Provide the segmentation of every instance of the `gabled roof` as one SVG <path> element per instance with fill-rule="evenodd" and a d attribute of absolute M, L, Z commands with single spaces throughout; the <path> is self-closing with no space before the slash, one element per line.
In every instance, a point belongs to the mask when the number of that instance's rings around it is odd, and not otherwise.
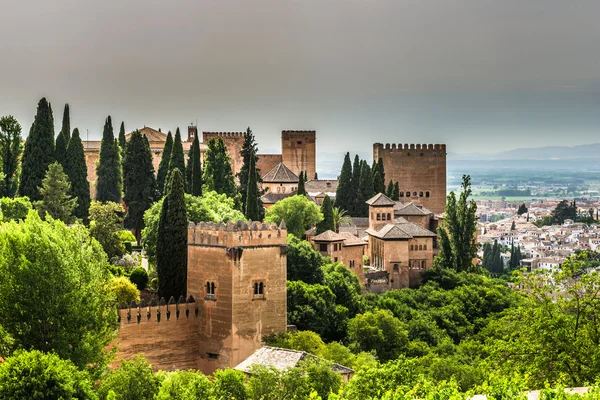
<path fill-rule="evenodd" d="M 341 241 L 345 240 L 344 236 L 341 235 L 331 230 L 328 230 L 318 235 L 313 238 L 314 241 L 328 242 Z"/>
<path fill-rule="evenodd" d="M 305 183 L 305 190 L 308 192 L 331 193 L 335 193 L 337 189 L 338 185 L 338 180 L 310 180 Z"/>
<path fill-rule="evenodd" d="M 147 138 L 150 143 L 153 142 L 165 142 L 167 138 L 167 134 L 156 130 L 152 128 L 148 127 L 143 127 L 145 128 L 138 129 L 141 134 L 147 137 Z M 132 132 L 131 132 L 126 135 L 126 140 L 129 140 L 130 136 L 131 136 Z"/>
<path fill-rule="evenodd" d="M 302 351 L 293 350 L 264 346 L 249 357 L 236 366 L 235 369 L 251 374 L 253 365 L 261 365 L 275 368 L 282 371 L 288 368 L 293 368 L 298 366 L 299 362 L 306 360 L 306 359 L 321 360 L 320 358 L 306 352 Z M 335 363 L 331 366 L 333 371 L 342 374 L 352 374 L 354 370 Z"/>
<path fill-rule="evenodd" d="M 368 243 L 349 232 L 341 232 L 337 235 L 344 237 L 344 247 L 350 246 L 367 245 L 367 244 Z"/>
<path fill-rule="evenodd" d="M 395 205 L 394 210 L 394 215 L 405 216 L 420 216 L 431 215 L 434 213 L 429 210 L 421 206 L 411 202 L 409 203 L 400 203 Z"/>
<path fill-rule="evenodd" d="M 270 171 L 265 174 L 262 178 L 263 182 L 299 183 L 299 179 L 297 175 L 296 175 L 286 166 L 282 163 L 280 163 Z"/>
<path fill-rule="evenodd" d="M 370 206 L 394 206 L 396 203 L 392 200 L 382 193 L 379 193 L 375 195 L 375 196 L 365 202 Z"/>
<path fill-rule="evenodd" d="M 398 221 L 392 224 L 387 224 L 378 230 L 368 229 L 366 232 L 370 235 L 382 239 L 386 239 L 390 240 L 395 239 L 410 239 L 416 237 L 437 237 L 435 233 L 423 228 L 419 225 L 399 218 Z"/>
<path fill-rule="evenodd" d="M 294 192 L 284 193 L 280 193 L 268 192 L 263 195 L 262 195 L 260 199 L 263 204 L 274 204 L 279 201 L 292 196 L 296 194 Z"/>

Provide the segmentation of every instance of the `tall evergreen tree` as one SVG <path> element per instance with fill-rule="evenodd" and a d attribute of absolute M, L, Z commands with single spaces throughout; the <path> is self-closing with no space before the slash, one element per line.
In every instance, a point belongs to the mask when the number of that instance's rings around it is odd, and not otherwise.
<path fill-rule="evenodd" d="M 167 175 L 167 179 L 170 174 L 175 168 L 179 169 L 182 174 L 185 174 L 185 164 L 183 148 L 180 131 L 177 127 L 176 132 L 174 139 L 170 157 L 168 171 Z M 186 187 L 184 179 L 184 189 Z"/>
<path fill-rule="evenodd" d="M 386 190 L 385 181 L 385 175 L 383 163 L 382 158 L 379 158 L 378 162 L 374 161 L 372 170 L 374 190 L 375 193 L 381 193 L 385 194 Z"/>
<path fill-rule="evenodd" d="M 126 145 L 125 156 L 123 161 L 124 201 L 127 206 L 127 213 L 124 222 L 126 228 L 135 230 L 136 238 L 139 242 L 141 238 L 141 232 L 144 227 L 144 213 L 152 204 L 156 199 L 156 184 L 151 151 L 148 143 L 144 136 L 137 130 L 132 133 L 129 141 Z"/>
<path fill-rule="evenodd" d="M 59 131 L 63 134 L 66 145 L 67 147 L 71 137 L 70 120 L 70 108 L 68 102 L 64 107 L 62 122 L 61 131 Z"/>
<path fill-rule="evenodd" d="M 49 167 L 40 189 L 41 199 L 33 203 L 43 219 L 47 214 L 55 219 L 59 219 L 66 223 L 71 223 L 73 219 L 72 215 L 77 203 L 77 199 L 72 197 L 70 193 L 71 186 L 67 176 L 63 171 L 63 167 L 57 162 L 53 162 Z"/>
<path fill-rule="evenodd" d="M 169 130 L 167 137 L 163 150 L 157 174 L 157 186 L 160 193 L 163 194 L 164 192 L 164 188 L 170 160 L 173 144 L 173 138 L 171 133 Z"/>
<path fill-rule="evenodd" d="M 1 170 L 4 175 L 3 183 L 1 186 L 0 197 L 14 197 L 17 192 L 19 159 L 23 148 L 21 141 L 21 126 L 13 116 L 5 116 L 0 119 L 0 150 Z"/>
<path fill-rule="evenodd" d="M 394 186 L 393 193 L 391 199 L 395 201 L 399 201 L 400 197 L 400 193 L 399 184 L 397 181 L 394 184 Z"/>
<path fill-rule="evenodd" d="M 55 155 L 54 157 L 56 161 L 64 167 L 65 166 L 67 146 L 67 141 L 63 132 L 61 131 L 60 131 L 56 139 L 55 148 Z"/>
<path fill-rule="evenodd" d="M 127 141 L 126 140 L 125 132 L 124 121 L 121 122 L 118 138 L 119 145 L 121 150 L 121 154 L 123 158 L 126 148 Z"/>
<path fill-rule="evenodd" d="M 44 97 L 38 103 L 37 113 L 29 135 L 26 140 L 22 160 L 22 168 L 21 179 L 19 189 L 19 195 L 23 196 L 27 196 L 33 201 L 42 199 L 39 191 L 49 165 L 54 161 L 54 121 L 50 105 Z"/>
<path fill-rule="evenodd" d="M 67 149 L 65 171 L 71 184 L 71 194 L 77 198 L 77 205 L 73 213 L 77 217 L 87 223 L 90 203 L 90 187 L 87 178 L 87 168 L 83 145 L 77 128 L 75 128 Z"/>
<path fill-rule="evenodd" d="M 297 195 L 301 195 L 306 196 L 307 194 L 305 188 L 305 172 L 301 171 L 299 177 L 299 179 L 297 189 Z"/>
<path fill-rule="evenodd" d="M 472 192 L 471 189 L 470 177 L 467 175 L 463 175 L 462 190 L 458 202 L 453 191 L 447 197 L 445 212 L 445 216 L 438 228 L 438 242 L 439 252 L 434 261 L 434 264 L 443 268 L 454 269 L 458 271 L 473 271 L 475 268 L 472 262 L 476 255 L 477 249 L 477 245 L 475 241 L 476 221 L 476 213 L 477 207 L 474 201 L 469 199 Z"/>
<path fill-rule="evenodd" d="M 169 174 L 169 181 L 166 188 L 166 194 L 163 202 L 159 221 L 157 247 L 157 271 L 159 283 L 158 288 L 158 295 L 167 299 L 172 296 L 176 299 L 182 296 L 186 297 L 187 279 L 187 230 L 188 222 L 185 201 L 184 178 L 180 170 L 176 168 Z"/>
<path fill-rule="evenodd" d="M 205 155 L 205 161 L 203 175 L 204 191 L 214 190 L 218 193 L 225 194 L 229 197 L 234 199 L 237 208 L 240 209 L 240 197 L 237 189 L 232 171 L 230 159 L 222 139 L 210 139 Z"/>
<path fill-rule="evenodd" d="M 255 174 L 254 178 L 257 184 L 263 183 L 262 182 L 260 170 L 255 167 L 258 161 L 258 148 L 252 131 L 249 126 L 244 134 L 244 140 L 240 154 L 243 162 L 240 171 L 237 175 L 239 182 L 239 189 L 241 197 L 241 201 L 243 206 L 243 212 L 246 213 L 245 206 L 247 202 L 247 193 L 248 183 L 250 179 L 249 175 L 251 162 L 254 164 Z M 260 192 L 257 192 L 256 196 L 260 196 Z"/>
<path fill-rule="evenodd" d="M 97 177 L 96 188 L 96 200 L 104 202 L 109 201 L 120 203 L 121 199 L 122 183 L 122 169 L 120 151 L 117 141 L 115 140 L 111 117 L 109 115 L 105 122 L 101 144 L 99 160 L 96 170 Z"/>
<path fill-rule="evenodd" d="M 385 195 L 391 199 L 392 199 L 394 191 L 394 184 L 392 180 L 390 180 L 387 187 Z"/>
<path fill-rule="evenodd" d="M 349 204 L 352 200 L 352 192 L 353 194 L 352 185 L 352 164 L 351 164 L 349 152 L 347 152 L 345 156 L 340 175 L 338 179 L 339 183 L 336 191 L 335 206 L 341 209 L 348 211 L 350 208 Z"/>
<path fill-rule="evenodd" d="M 317 224 L 317 234 L 319 234 L 329 230 L 335 231 L 336 227 L 335 226 L 334 219 L 333 204 L 329 196 L 325 195 L 323 202 L 321 206 L 321 211 L 323 215 L 323 220 Z"/>
<path fill-rule="evenodd" d="M 250 157 L 249 162 L 248 179 L 246 191 L 246 203 L 244 209 L 244 213 L 247 219 L 255 221 L 261 220 L 261 213 L 259 207 L 263 207 L 259 202 L 259 195 L 256 170 L 255 167 L 255 161 L 254 157 Z"/>
<path fill-rule="evenodd" d="M 199 140 L 197 135 L 195 135 L 189 154 L 187 169 L 186 171 L 189 171 L 189 176 L 187 188 L 189 193 L 195 196 L 201 196 L 203 183 L 202 178 L 202 170 L 200 149 Z"/>
<path fill-rule="evenodd" d="M 363 160 L 361 163 L 362 164 L 358 190 L 356 194 L 354 206 L 355 217 L 368 217 L 368 206 L 366 203 L 367 200 L 374 196 L 373 175 L 372 177 L 371 169 L 366 161 Z"/>
<path fill-rule="evenodd" d="M 352 166 L 352 177 L 351 181 L 352 189 L 352 195 L 348 202 L 349 210 L 348 208 L 348 213 L 353 216 L 357 213 L 356 206 L 356 197 L 358 193 L 360 181 L 361 167 L 361 161 L 358 155 L 355 155 Z"/>

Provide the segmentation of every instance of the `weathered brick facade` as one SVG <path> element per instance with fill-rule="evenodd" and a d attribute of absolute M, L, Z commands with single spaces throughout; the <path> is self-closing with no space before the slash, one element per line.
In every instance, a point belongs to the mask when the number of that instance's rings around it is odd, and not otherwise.
<path fill-rule="evenodd" d="M 386 181 L 399 181 L 401 200 L 418 202 L 436 214 L 440 214 L 444 212 L 446 200 L 446 144 L 440 144 L 391 144 L 374 143 L 373 148 L 373 159 L 378 161 L 381 157 L 384 165 Z"/>
<path fill-rule="evenodd" d="M 285 165 L 297 175 L 301 172 L 306 172 L 307 179 L 314 179 L 316 171 L 316 131 L 282 131 L 282 160 Z"/>

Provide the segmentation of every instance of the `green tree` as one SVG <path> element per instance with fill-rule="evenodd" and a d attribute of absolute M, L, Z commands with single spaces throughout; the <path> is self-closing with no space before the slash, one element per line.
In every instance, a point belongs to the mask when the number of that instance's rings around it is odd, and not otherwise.
<path fill-rule="evenodd" d="M 297 237 L 290 233 L 287 237 L 288 250 L 287 255 L 287 281 L 302 281 L 309 284 L 322 284 L 324 276 L 322 268 L 326 261 L 321 254 L 315 251 L 310 243 Z"/>
<path fill-rule="evenodd" d="M 115 297 L 118 304 L 124 303 L 129 304 L 133 301 L 138 302 L 140 301 L 140 293 L 136 285 L 131 282 L 126 276 L 120 276 L 111 278 L 110 285 L 110 289 L 113 293 Z"/>
<path fill-rule="evenodd" d="M 104 202 L 113 202 L 118 203 L 121 201 L 122 181 L 122 170 L 120 152 L 117 142 L 115 140 L 111 118 L 109 115 L 105 122 L 101 144 L 99 159 L 96 170 L 97 177 L 96 186 L 96 200 Z"/>
<path fill-rule="evenodd" d="M 110 392 L 112 392 L 115 400 L 153 400 L 158 392 L 160 383 L 158 378 L 152 371 L 151 365 L 141 356 L 137 356 L 134 360 L 129 361 L 123 360 L 118 368 L 109 371 L 102 380 L 97 391 L 98 395 L 101 400 L 107 400 Z"/>
<path fill-rule="evenodd" d="M 225 195 L 212 191 L 206 193 L 201 197 L 197 197 L 186 194 L 185 198 L 188 220 L 195 223 L 202 222 L 226 222 L 244 220 L 244 216 L 239 210 L 235 209 L 234 201 Z M 144 217 L 145 227 L 142 232 L 142 242 L 146 251 L 146 254 L 151 263 L 155 263 L 157 242 L 158 238 L 158 230 L 161 211 L 164 198 L 155 203 L 145 212 Z"/>
<path fill-rule="evenodd" d="M 186 171 L 188 178 L 188 186 L 187 184 L 188 193 L 194 196 L 201 196 L 203 183 L 202 178 L 202 170 L 200 148 L 199 140 L 197 135 L 195 135 L 189 154 L 188 163 Z"/>
<path fill-rule="evenodd" d="M 36 350 L 31 351 L 18 351 L 12 356 L 7 358 L 0 366 L 0 400 L 29 399 L 69 399 L 92 400 L 98 399 L 93 390 L 93 383 L 87 373 L 78 370 L 71 361 L 61 359 L 55 354 L 45 354 Z"/>
<path fill-rule="evenodd" d="M 183 175 L 177 168 L 170 173 L 166 194 L 162 204 L 158 230 L 157 251 L 157 270 L 159 283 L 158 292 L 159 296 L 167 298 L 174 297 L 186 296 L 187 284 L 187 229 L 188 225 Z"/>
<path fill-rule="evenodd" d="M 338 310 L 335 301 L 335 296 L 331 290 L 326 286 L 318 284 L 307 284 L 301 281 L 287 281 L 287 288 L 288 323 L 295 325 L 301 330 L 309 330 L 317 333 L 326 340 L 330 339 L 334 337 L 337 329 L 336 322 L 341 316 L 337 313 L 343 313 L 343 310 Z"/>
<path fill-rule="evenodd" d="M 125 252 L 125 247 L 117 234 L 122 230 L 124 214 L 125 212 L 121 204 L 110 202 L 103 203 L 98 201 L 92 201 L 89 209 L 90 229 L 90 235 L 96 239 L 101 245 L 110 260 L 114 257 L 121 257 Z"/>
<path fill-rule="evenodd" d="M 222 139 L 210 139 L 205 155 L 205 160 L 203 176 L 204 187 L 203 190 L 226 194 L 229 197 L 234 199 L 236 203 L 236 207 L 240 209 L 240 199 L 232 172 L 230 158 Z"/>
<path fill-rule="evenodd" d="M 14 117 L 10 115 L 0 118 L 0 157 L 3 176 L 3 183 L 0 187 L 0 196 L 5 197 L 14 197 L 17 191 L 19 170 L 19 161 L 22 150 L 23 150 L 21 134 L 21 126 Z"/>
<path fill-rule="evenodd" d="M 124 201 L 127 206 L 127 213 L 124 222 L 126 228 L 135 230 L 136 240 L 140 242 L 141 236 L 141 232 L 144 227 L 144 222 L 143 217 L 145 212 L 153 203 L 156 197 L 156 183 L 152 161 L 152 154 L 150 148 L 144 140 L 142 134 L 137 130 L 132 133 L 125 150 L 125 156 L 123 162 Z"/>
<path fill-rule="evenodd" d="M 70 195 L 71 187 L 68 177 L 63 171 L 63 167 L 57 162 L 55 162 L 49 166 L 46 176 L 42 182 L 42 186 L 40 189 L 42 199 L 34 203 L 42 218 L 47 214 L 53 218 L 58 219 L 66 223 L 73 223 L 73 212 L 77 204 L 77 198 L 74 198 Z"/>
<path fill-rule="evenodd" d="M 169 163 L 168 172 L 165 178 L 167 180 L 164 182 L 168 182 L 170 175 L 174 169 L 178 169 L 184 175 L 186 170 L 185 167 L 184 154 L 181 136 L 179 128 L 177 128 L 173 143 Z M 164 189 L 166 195 L 166 186 Z M 186 186 L 184 180 L 184 188 Z"/>
<path fill-rule="evenodd" d="M 246 218 L 250 220 L 257 221 L 261 220 L 261 208 L 259 196 L 258 185 L 256 178 L 257 174 L 256 173 L 255 164 L 254 158 L 250 158 L 249 177 L 247 181 L 246 198 L 246 203 L 244 209 Z"/>
<path fill-rule="evenodd" d="M 77 367 L 97 373 L 103 370 L 110 358 L 106 349 L 115 337 L 117 321 L 116 309 L 110 306 L 114 301 L 108 286 L 109 275 L 106 266 L 107 260 L 98 242 L 91 239 L 86 229 L 80 225 L 70 228 L 58 220 L 42 221 L 36 212 L 31 211 L 22 223 L 11 222 L 0 224 L 0 277 L 0 324 L 14 340 L 16 349 L 37 350 L 45 352 L 54 352 L 61 358 L 71 360 Z M 5 357 L 11 354 L 1 354 Z"/>
<path fill-rule="evenodd" d="M 87 177 L 87 168 L 83 145 L 77 128 L 75 128 L 67 149 L 67 155 L 64 170 L 71 184 L 71 193 L 77 200 L 77 205 L 73 212 L 76 217 L 86 222 L 88 221 L 88 215 L 90 204 L 90 186 Z"/>
<path fill-rule="evenodd" d="M 358 155 L 355 155 L 353 162 L 352 169 L 352 178 L 351 182 L 352 186 L 352 192 L 351 190 L 352 195 L 349 199 L 348 207 L 349 205 L 348 213 L 354 217 L 356 213 L 356 198 L 359 190 L 361 170 L 361 161 Z"/>
<path fill-rule="evenodd" d="M 353 197 L 352 178 L 352 164 L 351 164 L 349 152 L 347 152 L 345 156 L 340 175 L 338 179 L 339 184 L 336 190 L 335 206 L 346 211 L 350 210 L 350 205 L 352 201 Z"/>
<path fill-rule="evenodd" d="M 516 226 L 515 221 L 512 221 L 511 227 L 510 230 L 512 231 L 516 230 Z"/>
<path fill-rule="evenodd" d="M 55 153 L 54 157 L 57 162 L 64 167 L 66 162 L 67 141 L 63 132 L 60 131 L 56 139 L 55 149 Z"/>
<path fill-rule="evenodd" d="M 295 194 L 305 196 L 307 195 L 305 188 L 305 180 L 306 182 L 305 175 L 305 174 L 302 170 L 299 175 L 299 179 L 297 189 L 297 193 Z"/>
<path fill-rule="evenodd" d="M 380 159 L 374 164 L 375 168 L 373 170 L 373 180 L 374 190 L 375 194 L 380 193 L 386 194 L 385 177 L 385 172 L 382 158 L 378 158 Z"/>
<path fill-rule="evenodd" d="M 211 396 L 212 388 L 212 383 L 206 376 L 199 372 L 191 371 L 173 371 L 164 373 L 160 388 L 154 400 L 170 400 L 174 399 L 181 400 L 214 400 Z"/>
<path fill-rule="evenodd" d="M 65 142 L 68 146 L 68 144 L 71 138 L 70 117 L 70 108 L 68 103 L 66 103 L 64 107 L 61 129 L 60 133 L 61 132 L 62 132 L 64 136 Z"/>
<path fill-rule="evenodd" d="M 517 213 L 518 215 L 522 215 L 528 212 L 528 209 L 525 204 L 521 204 L 518 209 Z"/>
<path fill-rule="evenodd" d="M 35 119 L 25 143 L 22 159 L 22 169 L 19 190 L 19 195 L 29 197 L 33 202 L 42 199 L 39 190 L 49 165 L 54 161 L 54 131 L 53 118 L 50 104 L 43 97 L 39 102 Z"/>
<path fill-rule="evenodd" d="M 361 311 L 361 295 L 362 289 L 359 281 L 356 275 L 342 263 L 334 263 L 323 266 L 324 276 L 323 284 L 330 288 L 336 298 L 336 304 L 340 305 L 348 309 L 349 316 L 353 317 Z"/>
<path fill-rule="evenodd" d="M 317 224 L 317 229 L 316 233 L 319 234 L 328 230 L 335 231 L 336 227 L 335 227 L 332 202 L 329 196 L 325 195 L 322 205 L 320 210 L 324 218 Z"/>
<path fill-rule="evenodd" d="M 394 186 L 393 193 L 391 199 L 395 201 L 399 201 L 400 196 L 399 183 L 395 181 Z"/>
<path fill-rule="evenodd" d="M 162 194 L 164 193 L 164 189 L 166 178 L 168 172 L 170 159 L 173 145 L 173 138 L 171 133 L 169 130 L 167 137 L 163 150 L 157 174 L 157 184 L 159 192 Z"/>
<path fill-rule="evenodd" d="M 124 154 L 126 149 L 127 143 L 125 132 L 124 121 L 122 121 L 119 132 L 118 139 L 119 146 L 121 150 L 121 154 L 122 158 L 124 158 Z"/>
<path fill-rule="evenodd" d="M 450 268 L 460 271 L 471 271 L 476 268 L 473 263 L 477 250 L 477 245 L 475 241 L 476 221 L 476 213 L 477 207 L 474 201 L 469 199 L 472 192 L 471 189 L 470 177 L 463 174 L 462 191 L 457 202 L 455 192 L 451 192 L 447 197 L 445 212 L 445 216 L 438 228 L 438 232 L 439 252 L 434 261 L 434 264 L 446 268 Z"/>
<path fill-rule="evenodd" d="M 566 219 L 570 219 L 575 221 L 577 216 L 577 208 L 574 201 L 571 203 L 566 200 L 562 200 L 555 208 L 552 213 L 552 222 L 555 224 L 563 224 Z"/>
<path fill-rule="evenodd" d="M 393 316 L 392 312 L 385 310 L 381 310 L 374 312 L 368 312 L 364 314 L 359 314 L 348 322 L 348 335 L 353 347 L 362 351 L 375 351 L 378 358 L 382 361 L 386 361 L 396 359 L 405 351 L 408 344 L 408 333 L 406 327 L 403 323 Z"/>
<path fill-rule="evenodd" d="M 257 184 L 262 183 L 260 169 L 256 168 L 258 160 L 258 149 L 255 137 L 249 126 L 244 134 L 244 140 L 240 154 L 242 158 L 242 166 L 239 173 L 237 175 L 240 185 L 239 190 L 241 197 L 242 210 L 246 216 L 248 214 L 246 210 L 248 183 L 252 176 L 256 183 Z M 262 211 L 258 219 L 250 218 L 253 220 L 261 220 L 264 216 Z M 252 163 L 254 166 L 254 173 L 251 174 L 250 170 Z M 259 204 L 262 209 L 262 205 L 259 202 Z M 259 194 L 257 191 L 257 197 Z"/>
<path fill-rule="evenodd" d="M 246 387 L 244 386 L 245 376 L 243 372 L 232 369 L 227 369 L 223 370 L 217 370 L 214 374 L 214 387 L 213 391 L 215 399 L 230 400 L 246 400 L 247 396 Z"/>
<path fill-rule="evenodd" d="M 284 220 L 288 231 L 298 237 L 304 237 L 306 230 L 318 223 L 324 218 L 318 206 L 313 202 L 308 200 L 306 196 L 295 195 L 279 201 L 267 209 L 265 221 L 269 222 L 273 222 L 279 225 Z"/>
<path fill-rule="evenodd" d="M 360 179 L 358 187 L 356 194 L 354 206 L 354 212 L 353 216 L 358 217 L 368 217 L 368 206 L 366 203 L 367 200 L 374 196 L 374 191 L 373 178 L 371 170 L 366 161 L 363 160 L 361 163 L 361 170 Z"/>
<path fill-rule="evenodd" d="M 385 193 L 387 197 L 389 197 L 391 200 L 394 195 L 394 184 L 392 180 L 389 181 L 389 182 Z"/>
<path fill-rule="evenodd" d="M 1 216 L 0 221 L 7 222 L 13 220 L 17 221 L 25 219 L 28 213 L 32 209 L 32 205 L 28 197 L 17 197 L 13 199 L 8 197 L 4 197 L 0 199 L 0 206 Z"/>
<path fill-rule="evenodd" d="M 335 230 L 335 232 L 339 232 L 339 230 L 341 223 L 346 223 L 351 222 L 351 218 L 347 216 L 346 210 L 342 209 L 338 207 L 334 207 L 333 210 L 333 218 Z"/>

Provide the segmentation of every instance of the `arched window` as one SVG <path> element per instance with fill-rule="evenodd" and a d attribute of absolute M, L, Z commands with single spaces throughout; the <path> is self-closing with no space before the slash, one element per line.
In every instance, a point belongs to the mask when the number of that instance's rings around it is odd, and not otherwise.
<path fill-rule="evenodd" d="M 285 193 L 286 189 L 285 187 L 282 187 L 282 193 Z"/>
<path fill-rule="evenodd" d="M 399 273 L 399 268 L 398 264 L 394 264 L 393 268 L 393 272 L 395 273 Z"/>
<path fill-rule="evenodd" d="M 430 197 L 430 193 L 428 190 L 425 194 L 425 197 L 428 198 Z"/>
<path fill-rule="evenodd" d="M 419 245 L 419 251 L 422 251 L 423 249 L 422 245 Z"/>
<path fill-rule="evenodd" d="M 426 262 L 427 261 L 423 260 L 421 262 L 421 269 L 426 269 Z"/>
<path fill-rule="evenodd" d="M 390 220 L 391 220 L 391 215 L 389 212 L 387 215 L 387 219 Z"/>
<path fill-rule="evenodd" d="M 427 244 L 423 245 L 423 250 L 427 250 L 427 245 L 425 245 Z"/>
<path fill-rule="evenodd" d="M 280 187 L 277 187 L 277 193 L 280 193 L 281 189 Z"/>
<path fill-rule="evenodd" d="M 419 194 L 419 198 L 420 196 L 422 198 L 424 195 L 423 191 L 422 193 L 421 191 Z"/>
<path fill-rule="evenodd" d="M 417 197 L 417 192 L 415 192 L 417 191 L 413 192 L 413 197 Z"/>
<path fill-rule="evenodd" d="M 259 292 L 259 287 L 258 283 L 254 283 L 254 295 L 257 295 Z"/>
<path fill-rule="evenodd" d="M 206 299 L 215 299 L 215 286 L 214 282 L 206 282 Z"/>
<path fill-rule="evenodd" d="M 261 282 L 259 284 L 259 294 L 264 294 L 264 284 L 265 283 Z"/>
<path fill-rule="evenodd" d="M 404 192 L 399 192 L 399 197 L 404 197 Z"/>
<path fill-rule="evenodd" d="M 410 245 L 410 249 L 411 251 L 414 250 L 414 245 Z"/>
<path fill-rule="evenodd" d="M 406 197 L 411 197 L 411 193 L 410 192 L 406 192 Z"/>
<path fill-rule="evenodd" d="M 381 219 L 381 214 L 379 213 L 377 213 L 377 221 L 380 221 Z"/>

